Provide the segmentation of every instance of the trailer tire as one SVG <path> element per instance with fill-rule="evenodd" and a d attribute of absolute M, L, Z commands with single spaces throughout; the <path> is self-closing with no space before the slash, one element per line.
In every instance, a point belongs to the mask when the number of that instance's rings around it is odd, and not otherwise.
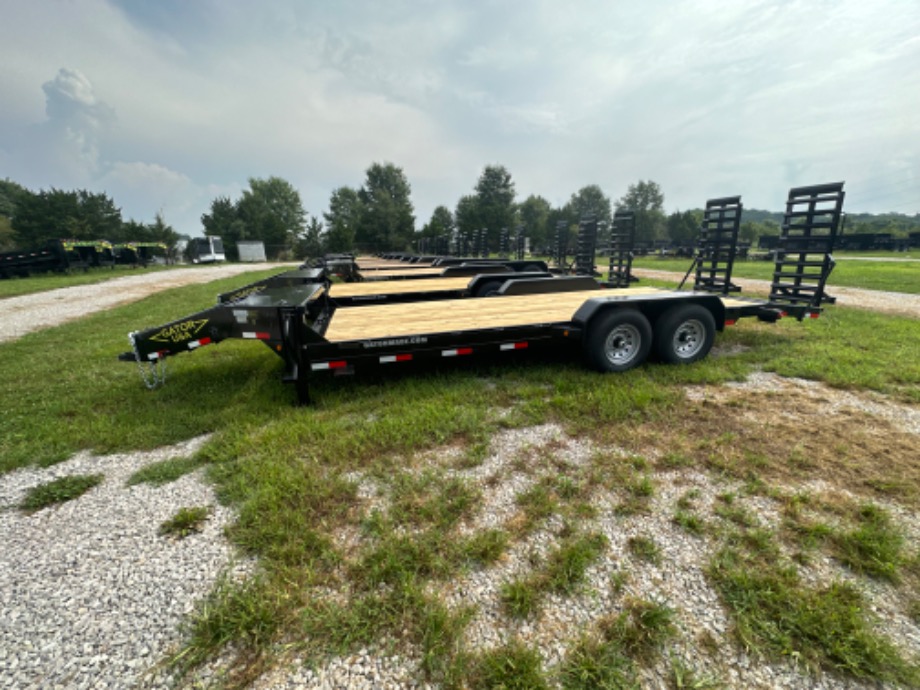
<path fill-rule="evenodd" d="M 709 309 L 697 304 L 685 304 L 673 307 L 662 315 L 656 323 L 654 341 L 655 354 L 664 362 L 676 364 L 688 364 L 705 358 L 711 349 L 714 341 L 716 328 L 715 319 Z"/>
<path fill-rule="evenodd" d="M 524 265 L 521 271 L 525 273 L 530 272 L 542 272 L 543 270 L 540 265 L 532 263 Z"/>
<path fill-rule="evenodd" d="M 503 281 L 493 280 L 482 283 L 482 284 L 477 287 L 475 295 L 477 297 L 487 297 L 496 296 L 499 290 L 503 286 Z"/>
<path fill-rule="evenodd" d="M 591 366 L 601 372 L 623 372 L 642 364 L 647 358 L 652 346 L 652 329 L 646 317 L 639 311 L 632 309 L 618 309 L 600 314 L 589 323 L 588 332 L 584 344 L 586 357 Z"/>

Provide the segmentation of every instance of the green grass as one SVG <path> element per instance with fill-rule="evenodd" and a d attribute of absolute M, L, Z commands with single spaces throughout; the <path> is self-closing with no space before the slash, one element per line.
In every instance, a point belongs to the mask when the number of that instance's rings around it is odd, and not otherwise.
<path fill-rule="evenodd" d="M 802 583 L 794 567 L 757 551 L 748 552 L 727 546 L 713 558 L 708 569 L 708 575 L 732 615 L 738 640 L 749 650 L 775 658 L 791 658 L 814 670 L 820 669 L 861 678 L 869 678 L 908 685 L 920 684 L 920 668 L 905 660 L 888 640 L 874 632 L 867 613 L 868 606 L 857 589 L 848 584 L 836 582 L 818 588 Z"/>
<path fill-rule="evenodd" d="M 500 589 L 500 599 L 504 610 L 506 614 L 515 618 L 527 618 L 535 614 L 539 609 L 542 593 L 537 583 L 533 580 L 524 578 L 511 581 L 503 584 Z"/>
<path fill-rule="evenodd" d="M 149 464 L 133 473 L 125 483 L 129 486 L 145 483 L 158 487 L 172 482 L 198 469 L 203 464 L 196 458 L 175 458 Z"/>
<path fill-rule="evenodd" d="M 642 536 L 637 536 L 628 538 L 627 543 L 628 551 L 639 560 L 656 565 L 660 564 L 661 560 L 661 553 L 660 548 L 654 540 L 648 537 Z"/>
<path fill-rule="evenodd" d="M 470 662 L 471 670 L 468 682 L 472 690 L 540 690 L 550 687 L 542 669 L 542 663 L 538 652 L 517 641 L 496 649 L 480 654 Z"/>
<path fill-rule="evenodd" d="M 678 509 L 673 516 L 672 521 L 686 531 L 697 536 L 702 535 L 705 531 L 705 522 L 699 515 L 691 511 L 684 509 Z"/>
<path fill-rule="evenodd" d="M 599 559 L 608 546 L 608 539 L 602 534 L 597 533 L 585 534 L 572 533 L 562 540 L 558 547 L 549 554 L 545 568 L 536 571 L 526 576 L 503 584 L 500 590 L 500 599 L 505 612 L 515 618 L 526 618 L 532 616 L 538 612 L 546 595 L 551 592 L 562 595 L 572 594 L 584 581 L 587 568 Z"/>
<path fill-rule="evenodd" d="M 839 286 L 917 294 L 920 293 L 920 264 L 913 262 L 864 261 L 847 260 L 845 254 L 835 255 L 837 264 L 828 280 L 828 293 L 833 294 L 833 287 Z M 670 271 L 683 275 L 690 267 L 693 259 L 675 258 L 637 257 L 632 264 L 634 268 Z M 774 263 L 766 261 L 747 261 L 739 260 L 733 266 L 733 277 L 757 279 L 771 281 L 774 268 Z M 693 275 L 687 281 L 692 285 Z"/>
<path fill-rule="evenodd" d="M 41 292 L 54 289 L 102 283 L 116 278 L 182 267 L 173 265 L 169 266 L 152 265 L 145 268 L 134 268 L 126 266 L 116 266 L 112 268 L 95 268 L 85 271 L 59 274 L 51 273 L 41 274 L 24 278 L 16 278 L 0 280 L 0 299 Z"/>
<path fill-rule="evenodd" d="M 637 666 L 649 664 L 657 658 L 664 643 L 677 632 L 673 622 L 674 611 L 663 604 L 641 600 L 631 600 L 624 611 L 618 615 L 601 621 L 596 630 L 580 639 L 569 652 L 559 671 L 560 685 L 567 690 L 587 690 L 591 688 L 639 688 Z"/>
<path fill-rule="evenodd" d="M 470 653 L 462 635 L 475 610 L 446 608 L 437 593 L 474 570 L 490 567 L 532 530 L 562 520 L 557 543 L 513 593 L 525 617 L 536 613 L 548 592 L 564 595 L 580 590 L 588 567 L 602 558 L 607 543 L 589 530 L 597 491 L 608 490 L 645 511 L 657 491 L 651 470 L 706 466 L 694 450 L 673 450 L 656 462 L 605 452 L 581 465 L 560 463 L 550 449 L 534 449 L 527 473 L 535 482 L 517 501 L 521 520 L 487 529 L 470 530 L 485 508 L 477 486 L 455 472 L 485 459 L 491 437 L 500 430 L 554 422 L 573 437 L 630 448 L 630 434 L 689 412 L 683 386 L 739 380 L 757 368 L 821 380 L 840 387 L 880 390 L 920 403 L 920 365 L 912 355 L 920 338 L 919 322 L 835 307 L 817 322 L 743 323 L 720 334 L 719 343 L 740 352 L 687 367 L 649 365 L 620 376 L 598 376 L 575 361 L 544 358 L 508 367 L 475 362 L 403 375 L 359 371 L 355 378 L 316 378 L 314 407 L 293 408 L 293 391 L 279 382 L 282 362 L 267 349 L 254 343 L 228 342 L 171 360 L 168 385 L 154 392 L 142 388 L 135 366 L 114 361 L 130 330 L 161 323 L 212 305 L 215 294 L 255 279 L 247 276 L 172 291 L 0 346 L 0 377 L 18 384 L 0 392 L 0 471 L 54 463 L 81 449 L 108 452 L 147 449 L 214 432 L 195 458 L 157 463 L 138 472 L 130 481 L 159 484 L 203 465 L 221 500 L 236 507 L 239 517 L 226 533 L 242 552 L 258 558 L 257 575 L 240 582 L 225 577 L 188 623 L 186 644 L 176 661 L 186 667 L 233 651 L 235 685 L 242 686 L 272 662 L 274 652 L 289 645 L 312 664 L 365 647 L 419 650 L 419 677 L 448 688 L 552 682 L 523 646 L 502 648 L 493 656 Z M 628 615 L 598 626 L 577 651 L 575 642 L 559 681 L 566 687 L 587 687 L 578 677 L 636 679 L 638 665 L 657 655 L 669 626 L 664 607 L 627 606 Z M 892 532 L 883 521 L 853 518 L 853 524 L 816 545 L 836 555 L 847 537 L 854 571 L 873 575 L 864 563 L 879 559 L 864 548 L 872 538 Z M 717 536 L 737 551 L 773 554 L 770 532 L 749 527 L 737 500 L 726 499 Z M 785 604 L 806 608 L 824 600 L 795 579 Z M 461 448 L 462 468 L 420 458 L 425 451 Z M 680 499 L 683 527 L 695 533 L 694 495 L 689 491 Z M 381 493 L 367 505 L 359 498 L 357 477 L 373 481 Z M 700 440 L 713 454 L 739 441 L 715 433 Z M 657 544 L 633 543 L 636 558 L 660 559 Z M 868 626 L 865 611 L 853 610 L 847 624 Z M 893 561 L 901 577 L 906 569 L 902 547 Z M 611 576 L 611 589 L 624 588 L 626 574 Z M 863 665 L 859 672 L 871 678 L 881 666 Z"/>
<path fill-rule="evenodd" d="M 144 388 L 135 365 L 116 361 L 117 355 L 128 349 L 127 332 L 152 326 L 213 305 L 215 294 L 276 271 L 264 271 L 204 285 L 170 290 L 126 306 L 90 316 L 70 324 L 33 333 L 18 340 L 0 345 L 0 377 L 18 382 L 0 392 L 0 473 L 26 465 L 47 465 L 63 460 L 82 448 L 102 453 L 149 449 L 176 442 L 235 423 L 254 424 L 267 417 L 272 407 L 288 404 L 290 392 L 276 382 L 279 360 L 265 348 L 255 350 L 238 341 L 223 343 L 189 357 L 177 357 L 170 365 L 170 381 L 163 389 L 152 392 Z"/>
<path fill-rule="evenodd" d="M 832 537 L 837 557 L 854 571 L 893 581 L 897 581 L 899 567 L 906 561 L 903 551 L 905 540 L 904 535 L 892 525 L 890 518 L 885 511 L 875 506 L 867 504 L 860 507 L 858 513 L 859 526 L 854 529 L 837 534 Z"/>
<path fill-rule="evenodd" d="M 105 477 L 101 473 L 91 475 L 71 475 L 62 477 L 52 481 L 35 486 L 28 491 L 19 506 L 23 511 L 34 512 L 50 506 L 60 504 L 78 498 L 88 491 L 101 483 Z"/>
<path fill-rule="evenodd" d="M 162 536 L 172 536 L 182 539 L 192 534 L 200 532 L 204 524 L 211 512 L 211 508 L 206 506 L 199 506 L 197 507 L 184 507 L 178 510 L 175 515 L 161 524 L 158 533 Z"/>

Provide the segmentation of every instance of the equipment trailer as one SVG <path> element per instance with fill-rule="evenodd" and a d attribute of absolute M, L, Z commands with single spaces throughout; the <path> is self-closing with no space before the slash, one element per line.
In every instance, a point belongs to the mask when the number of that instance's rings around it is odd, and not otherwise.
<path fill-rule="evenodd" d="M 843 196 L 842 183 L 791 190 L 783 232 L 793 248 L 778 261 L 769 299 L 751 299 L 704 290 L 605 289 L 589 278 L 539 278 L 507 281 L 500 289 L 501 299 L 431 299 L 419 293 L 417 301 L 354 307 L 355 302 L 338 304 L 329 282 L 306 282 L 320 279 L 320 273 L 304 273 L 257 289 L 226 294 L 217 306 L 157 328 L 130 334 L 132 350 L 119 356 L 123 361 L 136 361 L 145 374 L 148 365 L 154 377 L 146 382 L 151 388 L 159 382 L 158 368 L 171 356 L 230 338 L 263 340 L 285 363 L 283 381 L 295 384 L 299 404 L 309 403 L 309 378 L 322 372 L 349 373 L 364 367 L 524 350 L 541 343 L 578 344 L 591 367 L 603 372 L 622 372 L 642 364 L 653 350 L 665 363 L 691 363 L 707 356 L 717 332 L 743 318 L 751 316 L 770 323 L 790 314 L 800 320 L 819 316 L 825 281 L 834 263 L 827 254 L 821 262 L 810 257 L 822 236 L 837 233 Z M 571 280 L 587 280 L 579 290 Z"/>

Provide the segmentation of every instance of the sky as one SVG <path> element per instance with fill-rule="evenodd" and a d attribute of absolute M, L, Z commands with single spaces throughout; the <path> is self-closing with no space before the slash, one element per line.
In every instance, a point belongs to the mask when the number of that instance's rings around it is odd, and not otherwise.
<path fill-rule="evenodd" d="M 150 223 L 158 212 L 180 233 L 202 234 L 200 218 L 219 195 L 237 199 L 251 178 L 283 177 L 298 190 L 307 213 L 321 217 L 335 188 L 360 186 L 371 163 L 389 162 L 401 167 L 410 182 L 418 229 L 440 204 L 453 210 L 460 197 L 471 193 L 485 165 L 503 164 L 513 176 L 518 202 L 535 193 L 559 207 L 584 185 L 597 184 L 615 202 L 638 180 L 654 180 L 664 192 L 666 211 L 702 207 L 707 199 L 741 194 L 746 208 L 781 210 L 790 186 L 846 181 L 845 211 L 920 213 L 920 2 L 916 0 L 571 0 L 428 0 L 275 0 L 259 3 L 236 0 L 0 0 L 0 175 L 32 189 L 83 189 L 110 194 L 125 217 Z"/>

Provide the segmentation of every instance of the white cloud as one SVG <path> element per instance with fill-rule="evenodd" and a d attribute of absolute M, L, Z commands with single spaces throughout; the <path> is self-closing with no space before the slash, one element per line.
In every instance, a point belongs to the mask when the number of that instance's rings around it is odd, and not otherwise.
<path fill-rule="evenodd" d="M 320 215 L 333 188 L 343 184 L 358 186 L 369 163 L 386 159 L 403 167 L 412 185 L 420 224 L 439 203 L 451 207 L 472 188 L 484 164 L 498 162 L 510 168 L 521 197 L 536 192 L 561 203 L 583 184 L 598 183 L 615 199 L 639 178 L 661 182 L 669 208 L 699 205 L 708 197 L 742 192 L 748 205 L 779 207 L 789 185 L 847 178 L 861 185 L 904 189 L 886 202 L 920 212 L 920 192 L 904 182 L 920 176 L 920 164 L 911 147 L 920 135 L 920 4 L 890 0 L 823 3 L 752 0 L 736 3 L 651 1 L 637 5 L 585 1 L 577 9 L 547 1 L 527 5 L 348 1 L 334 4 L 282 2 L 261 6 L 235 1 L 138 3 L 83 0 L 79 3 L 16 3 L 0 26 L 0 93 L 0 158 L 5 174 L 31 186 L 104 185 L 119 204 L 146 221 L 161 207 L 192 224 L 208 208 L 210 189 L 235 194 L 250 176 L 282 175 L 300 189 L 309 212 Z"/>

